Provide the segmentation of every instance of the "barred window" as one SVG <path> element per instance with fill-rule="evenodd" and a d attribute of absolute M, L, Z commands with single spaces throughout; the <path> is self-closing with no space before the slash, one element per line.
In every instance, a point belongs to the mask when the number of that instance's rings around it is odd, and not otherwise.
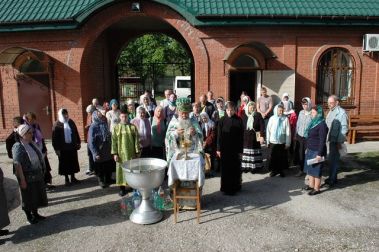
<path fill-rule="evenodd" d="M 354 79 L 353 76 L 355 71 L 352 57 L 347 50 L 340 48 L 332 48 L 325 52 L 321 57 L 318 66 L 317 91 L 317 103 L 322 104 L 327 104 L 328 97 L 333 94 L 337 95 L 340 99 L 341 103 L 347 105 L 354 105 L 354 87 L 353 83 Z"/>

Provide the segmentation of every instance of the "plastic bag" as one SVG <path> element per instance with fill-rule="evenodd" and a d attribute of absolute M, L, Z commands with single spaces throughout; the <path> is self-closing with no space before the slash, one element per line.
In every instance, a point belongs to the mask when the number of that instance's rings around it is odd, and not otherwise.
<path fill-rule="evenodd" d="M 21 203 L 21 199 L 19 189 L 19 185 L 17 181 L 13 179 L 8 178 L 4 178 L 3 182 L 3 186 L 5 194 L 7 200 L 7 204 L 8 212 L 9 212 L 17 208 Z"/>
<path fill-rule="evenodd" d="M 130 196 L 126 196 L 122 198 L 121 197 L 120 204 L 120 209 L 122 216 L 123 216 L 127 219 L 129 219 L 130 216 L 134 209 L 133 202 L 133 198 Z"/>
<path fill-rule="evenodd" d="M 345 143 L 342 143 L 339 150 L 340 157 L 343 157 L 347 155 L 347 147 Z"/>

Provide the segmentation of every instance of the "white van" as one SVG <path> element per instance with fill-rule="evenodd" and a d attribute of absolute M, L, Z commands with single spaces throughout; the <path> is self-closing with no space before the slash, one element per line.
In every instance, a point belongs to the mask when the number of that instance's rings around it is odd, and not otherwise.
<path fill-rule="evenodd" d="M 176 76 L 174 80 L 174 91 L 178 98 L 181 97 L 191 97 L 191 76 Z"/>

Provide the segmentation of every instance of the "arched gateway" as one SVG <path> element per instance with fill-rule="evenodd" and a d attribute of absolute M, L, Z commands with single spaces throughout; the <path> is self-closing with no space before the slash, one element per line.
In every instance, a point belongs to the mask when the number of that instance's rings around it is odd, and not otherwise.
<path fill-rule="evenodd" d="M 97 97 L 100 101 L 107 100 L 117 96 L 118 82 L 116 62 L 122 49 L 130 40 L 148 33 L 163 33 L 177 40 L 189 53 L 192 57 L 193 64 L 192 77 L 192 96 L 197 97 L 199 93 L 208 91 L 209 77 L 208 68 L 200 66 L 208 64 L 208 59 L 204 45 L 201 39 L 201 33 L 194 28 L 189 22 L 174 9 L 163 1 L 142 1 L 138 3 L 138 11 L 130 1 L 94 1 L 92 5 L 80 11 L 76 18 L 80 23 L 78 30 L 74 31 L 66 37 L 66 51 L 57 57 L 56 53 L 42 47 L 37 50 L 46 53 L 54 62 L 52 83 L 56 86 L 48 92 L 55 100 L 47 101 L 54 114 L 61 107 L 66 107 L 81 129 L 86 118 L 85 109 L 93 97 Z M 57 38 L 60 40 L 67 35 L 67 31 L 62 31 Z M 4 122 L 2 126 L 8 128 L 11 126 L 8 122 Z M 51 131 L 46 131 L 46 138 L 50 138 Z M 54 121 L 56 117 L 50 116 L 50 121 Z M 25 102 L 33 102 L 30 97 Z M 24 113 L 20 107 L 21 101 L 19 107 L 20 113 Z M 8 64 L 3 61 L 3 65 Z M 14 115 L 18 115 L 17 111 Z"/>

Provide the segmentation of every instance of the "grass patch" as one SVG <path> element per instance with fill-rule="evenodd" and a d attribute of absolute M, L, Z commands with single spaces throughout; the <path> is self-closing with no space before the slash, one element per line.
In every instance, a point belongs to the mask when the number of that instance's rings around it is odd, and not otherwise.
<path fill-rule="evenodd" d="M 361 168 L 373 170 L 379 170 L 379 152 L 369 152 L 365 153 L 359 153 L 351 154 L 353 161 L 360 166 L 361 166 Z M 345 163 L 345 166 L 349 164 L 350 162 L 346 163 L 348 164 Z"/>
<path fill-rule="evenodd" d="M 359 153 L 352 155 L 355 156 L 355 161 L 372 169 L 373 168 L 377 168 L 379 165 L 379 151 L 377 151 L 373 152 Z"/>

